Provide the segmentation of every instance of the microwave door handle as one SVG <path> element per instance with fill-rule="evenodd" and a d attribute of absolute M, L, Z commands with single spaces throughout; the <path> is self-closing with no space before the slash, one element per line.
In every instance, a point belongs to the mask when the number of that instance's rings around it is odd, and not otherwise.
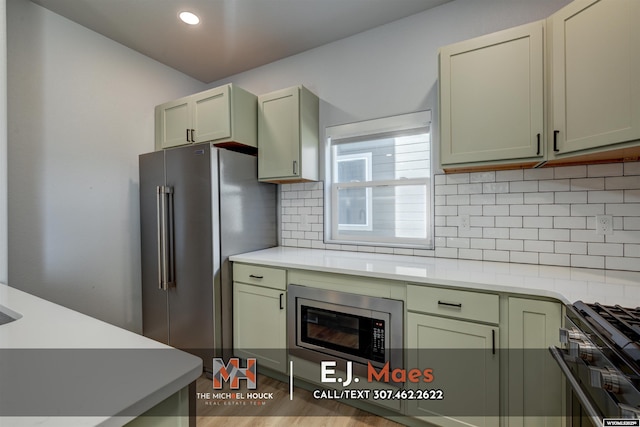
<path fill-rule="evenodd" d="M 601 417 L 583 390 L 578 382 L 574 377 L 563 357 L 559 349 L 554 346 L 550 346 L 549 351 L 561 370 L 565 377 L 568 381 L 572 390 L 590 419 L 594 426 L 601 425 Z"/>

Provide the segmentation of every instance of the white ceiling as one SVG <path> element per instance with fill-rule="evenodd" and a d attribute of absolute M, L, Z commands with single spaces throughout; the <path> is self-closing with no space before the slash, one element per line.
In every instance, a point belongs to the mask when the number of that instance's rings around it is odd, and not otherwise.
<path fill-rule="evenodd" d="M 445 3 L 451 0 L 32 0 L 33 2 L 203 82 L 209 83 L 252 68 L 329 43 Z M 183 24 L 176 16 L 183 10 L 193 11 L 201 17 L 200 25 L 193 27 Z"/>

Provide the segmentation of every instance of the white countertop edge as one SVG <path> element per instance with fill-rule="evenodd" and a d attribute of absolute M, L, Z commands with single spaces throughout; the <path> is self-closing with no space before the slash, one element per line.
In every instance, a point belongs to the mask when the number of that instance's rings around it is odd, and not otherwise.
<path fill-rule="evenodd" d="M 482 291 L 526 295 L 557 300 L 565 304 L 571 304 L 578 300 L 628 306 L 640 306 L 640 273 L 625 271 L 524 264 L 385 254 L 285 247 L 275 247 L 269 249 L 231 256 L 230 261 L 284 268 L 352 275 L 413 283 Z"/>
<path fill-rule="evenodd" d="M 190 354 L 121 328 L 0 283 L 0 305 L 2 310 L 17 320 L 0 326 L 0 348 L 10 350 L 47 350 L 51 349 L 76 350 L 112 349 L 121 350 L 167 350 L 181 353 L 179 366 L 172 366 L 162 372 L 162 378 L 155 377 L 161 385 L 135 401 L 114 409 L 113 415 L 85 416 L 36 416 L 0 417 L 0 424 L 7 422 L 20 426 L 51 425 L 90 425 L 119 426 L 137 417 L 131 414 L 141 415 L 199 378 L 202 373 L 202 360 Z M 146 393 L 143 386 L 138 394 Z"/>

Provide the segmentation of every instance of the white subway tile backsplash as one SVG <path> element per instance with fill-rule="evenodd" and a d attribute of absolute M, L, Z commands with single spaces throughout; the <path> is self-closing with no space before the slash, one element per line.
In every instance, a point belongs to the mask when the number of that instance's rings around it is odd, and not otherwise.
<path fill-rule="evenodd" d="M 576 255 L 571 255 L 571 266 L 574 267 L 597 268 L 605 268 L 605 257 L 603 256 Z"/>
<path fill-rule="evenodd" d="M 566 192 L 570 190 L 570 179 L 557 179 L 555 180 L 544 180 L 539 182 L 539 192 Z"/>
<path fill-rule="evenodd" d="M 605 212 L 607 215 L 620 216 L 629 216 L 627 217 L 636 216 L 640 216 L 640 203 L 627 203 L 623 204 L 606 204 Z"/>
<path fill-rule="evenodd" d="M 565 229 L 586 229 L 586 217 L 554 217 L 554 228 Z"/>
<path fill-rule="evenodd" d="M 513 216 L 504 216 L 500 217 L 495 218 L 496 225 L 499 225 L 500 227 L 519 228 L 523 228 L 523 217 Z"/>
<path fill-rule="evenodd" d="M 479 249 L 488 249 L 492 250 L 496 249 L 496 240 L 494 239 L 489 239 L 474 238 L 470 239 L 470 248 Z"/>
<path fill-rule="evenodd" d="M 538 255 L 540 264 L 560 266 L 570 266 L 570 254 L 556 254 L 542 253 Z"/>
<path fill-rule="evenodd" d="M 637 258 L 640 257 L 640 245 L 632 244 L 624 244 L 624 256 L 627 257 L 633 257 Z M 636 262 L 638 261 L 637 259 Z"/>
<path fill-rule="evenodd" d="M 491 205 L 495 204 L 496 196 L 495 194 L 472 194 L 470 197 L 470 204 L 475 205 Z"/>
<path fill-rule="evenodd" d="M 510 191 L 515 193 L 520 192 L 537 192 L 539 187 L 538 181 L 511 181 L 510 184 Z"/>
<path fill-rule="evenodd" d="M 554 204 L 554 192 L 541 192 L 541 189 L 540 192 L 534 193 L 528 193 L 524 194 L 524 204 Z"/>
<path fill-rule="evenodd" d="M 520 263 L 537 264 L 539 263 L 539 254 L 536 252 L 519 252 L 512 251 L 510 254 L 510 262 Z"/>
<path fill-rule="evenodd" d="M 588 197 L 588 191 L 574 191 L 572 192 L 555 192 L 555 203 L 560 204 L 583 203 L 587 203 Z"/>
<path fill-rule="evenodd" d="M 622 244 L 600 243 L 588 243 L 588 255 L 600 255 L 622 257 L 624 254 L 624 248 Z"/>
<path fill-rule="evenodd" d="M 455 258 L 536 264 L 640 271 L 640 162 L 610 164 L 567 166 L 550 168 L 480 172 L 440 175 L 434 176 L 435 230 L 434 249 L 391 248 L 383 246 L 359 246 L 324 243 L 324 183 L 316 182 L 280 185 L 281 244 L 287 246 L 310 247 L 318 249 L 387 253 L 410 256 Z M 612 215 L 614 234 L 606 236 L 595 234 L 595 216 L 601 214 Z M 469 215 L 470 229 L 461 229 L 458 215 Z"/>
<path fill-rule="evenodd" d="M 478 172 L 470 173 L 469 176 L 469 182 L 474 183 L 495 182 L 496 180 L 496 172 L 492 171 L 487 171 L 489 172 Z"/>
<path fill-rule="evenodd" d="M 487 261 L 509 262 L 509 256 L 510 252 L 506 251 L 488 250 L 484 250 L 483 253 L 483 259 Z"/>
<path fill-rule="evenodd" d="M 510 205 L 510 209 L 509 212 L 511 216 L 539 216 L 539 205 L 523 204 L 525 205 Z"/>
<path fill-rule="evenodd" d="M 622 203 L 624 200 L 624 195 L 623 191 L 617 191 L 608 190 L 604 191 L 588 191 L 588 203 Z"/>
<path fill-rule="evenodd" d="M 570 232 L 570 240 L 574 242 L 605 242 L 605 236 L 596 234 L 595 230 L 587 230 L 571 229 Z"/>
<path fill-rule="evenodd" d="M 640 216 L 636 216 L 638 217 L 624 217 L 623 220 L 623 226 L 624 230 L 640 230 Z"/>
<path fill-rule="evenodd" d="M 505 181 L 522 181 L 524 175 L 522 169 L 516 169 L 518 170 L 497 171 L 494 179 L 498 182 Z"/>
<path fill-rule="evenodd" d="M 609 177 L 605 178 L 605 188 L 608 190 L 613 190 L 636 189 L 640 189 L 640 178 L 637 176 L 626 176 L 622 177 Z"/>
<path fill-rule="evenodd" d="M 530 228 L 549 229 L 553 228 L 553 217 L 546 217 L 537 216 L 533 217 L 522 217 L 522 226 L 520 227 L 526 228 Z"/>
<path fill-rule="evenodd" d="M 483 187 L 483 193 L 508 193 L 509 191 L 509 183 L 507 182 L 492 182 L 490 183 L 484 183 L 482 189 Z"/>
<path fill-rule="evenodd" d="M 469 182 L 469 174 L 467 173 L 461 173 L 459 174 L 454 174 L 446 175 L 446 183 L 449 184 L 468 184 Z"/>
<path fill-rule="evenodd" d="M 566 241 L 570 241 L 570 230 L 566 229 L 555 229 L 551 228 L 551 229 L 544 228 L 539 230 L 539 239 L 542 240 Z"/>
<path fill-rule="evenodd" d="M 612 163 L 610 164 L 596 164 L 587 166 L 587 177 L 606 177 L 619 176 L 623 175 L 623 163 Z"/>
<path fill-rule="evenodd" d="M 579 178 L 583 178 L 587 176 L 587 166 L 583 165 L 576 166 L 572 166 L 560 167 L 555 168 L 554 173 L 554 179 Z"/>
<path fill-rule="evenodd" d="M 524 170 L 524 180 L 534 180 L 538 181 L 543 180 L 549 180 L 554 178 L 554 170 L 551 168 L 541 168 L 539 169 L 532 169 Z"/>
<path fill-rule="evenodd" d="M 541 205 L 539 208 L 539 216 L 571 216 L 571 205 L 565 204 L 555 204 L 553 205 Z"/>
<path fill-rule="evenodd" d="M 554 250 L 556 253 L 573 254 L 578 254 L 587 255 L 587 247 L 588 249 L 587 243 L 581 242 L 564 242 L 556 241 L 554 245 Z"/>
<path fill-rule="evenodd" d="M 543 252 L 550 253 L 554 252 L 554 241 L 530 240 L 524 240 L 524 252 Z"/>
<path fill-rule="evenodd" d="M 571 179 L 571 191 L 590 190 L 605 190 L 605 182 L 604 178 L 585 178 L 583 179 Z"/>
<path fill-rule="evenodd" d="M 495 242 L 495 249 L 499 250 L 510 251 L 524 251 L 524 240 L 512 240 L 496 239 Z"/>
<path fill-rule="evenodd" d="M 479 194 L 483 192 L 483 184 L 479 183 L 476 183 L 472 184 L 462 184 L 458 185 L 458 194 Z"/>
<path fill-rule="evenodd" d="M 640 203 L 640 190 L 624 190 L 624 202 L 627 203 Z"/>
<path fill-rule="evenodd" d="M 483 215 L 486 216 L 508 216 L 510 212 L 510 209 L 509 205 L 484 205 L 483 208 Z"/>
<path fill-rule="evenodd" d="M 524 193 L 505 193 L 503 194 L 496 194 L 496 204 L 524 204 Z M 536 193 L 531 193 L 534 194 Z"/>
<path fill-rule="evenodd" d="M 624 175 L 636 175 L 640 176 L 640 162 L 626 162 L 628 163 L 624 163 L 624 169 L 623 167 Z"/>
<path fill-rule="evenodd" d="M 514 228 L 510 228 L 510 238 L 517 240 L 523 239 L 521 240 L 538 240 L 538 229 Z"/>
<path fill-rule="evenodd" d="M 605 204 L 600 204 L 595 203 L 593 204 L 575 204 L 571 205 L 571 216 L 584 216 L 589 217 L 597 215 L 601 215 L 605 213 Z"/>

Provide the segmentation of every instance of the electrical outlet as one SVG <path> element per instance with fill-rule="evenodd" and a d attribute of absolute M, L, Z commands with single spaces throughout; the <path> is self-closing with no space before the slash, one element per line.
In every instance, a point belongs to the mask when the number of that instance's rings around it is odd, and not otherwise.
<path fill-rule="evenodd" d="M 609 235 L 613 234 L 613 220 L 611 215 L 595 215 L 596 223 L 596 235 Z"/>
<path fill-rule="evenodd" d="M 470 220 L 469 215 L 460 215 L 458 218 L 458 223 L 459 229 L 464 230 L 469 230 L 470 228 Z"/>

